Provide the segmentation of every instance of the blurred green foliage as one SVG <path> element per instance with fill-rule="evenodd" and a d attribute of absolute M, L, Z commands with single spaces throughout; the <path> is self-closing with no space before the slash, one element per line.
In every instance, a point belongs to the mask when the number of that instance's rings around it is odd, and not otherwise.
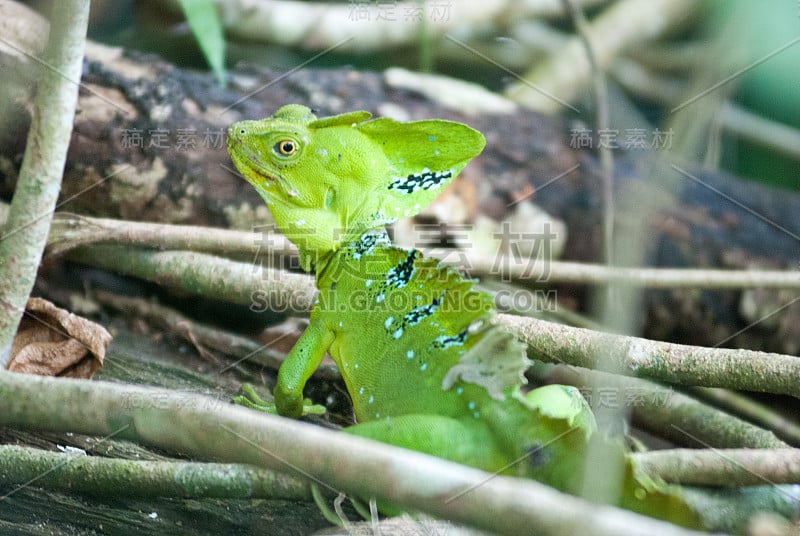
<path fill-rule="evenodd" d="M 714 26 L 731 25 L 725 35 L 730 37 L 731 54 L 740 59 L 734 69 L 748 69 L 734 81 L 738 86 L 735 97 L 740 105 L 759 115 L 795 128 L 800 128 L 800 0 L 774 0 L 764 1 L 742 0 L 713 0 L 710 18 Z M 779 155 L 765 147 L 738 139 L 726 139 L 723 155 L 723 166 L 740 175 L 773 185 L 800 191 L 800 163 L 790 157 Z"/>
<path fill-rule="evenodd" d="M 183 12 L 203 55 L 208 63 L 221 86 L 226 85 L 225 56 L 225 41 L 223 29 L 212 0 L 179 0 Z"/>

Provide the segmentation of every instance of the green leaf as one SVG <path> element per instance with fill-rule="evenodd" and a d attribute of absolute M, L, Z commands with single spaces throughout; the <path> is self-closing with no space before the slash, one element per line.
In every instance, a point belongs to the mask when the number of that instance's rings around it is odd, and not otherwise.
<path fill-rule="evenodd" d="M 221 86 L 226 85 L 225 56 L 225 42 L 223 29 L 212 0 L 179 0 L 182 10 L 204 56 Z"/>

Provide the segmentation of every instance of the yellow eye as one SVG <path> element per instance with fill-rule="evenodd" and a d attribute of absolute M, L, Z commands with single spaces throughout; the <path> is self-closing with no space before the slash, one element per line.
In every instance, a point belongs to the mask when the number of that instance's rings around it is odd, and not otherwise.
<path fill-rule="evenodd" d="M 274 149 L 277 153 L 283 156 L 289 156 L 295 153 L 297 149 L 297 144 L 292 140 L 282 140 L 275 144 Z"/>

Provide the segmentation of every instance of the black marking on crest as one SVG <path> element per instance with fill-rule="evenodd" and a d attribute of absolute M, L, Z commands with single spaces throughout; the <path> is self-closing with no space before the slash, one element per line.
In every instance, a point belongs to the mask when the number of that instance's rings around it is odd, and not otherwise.
<path fill-rule="evenodd" d="M 398 190 L 406 194 L 409 194 L 421 189 L 426 190 L 438 187 L 442 183 L 453 176 L 452 170 L 436 171 L 430 171 L 427 167 L 419 173 L 414 173 L 402 178 L 395 179 L 388 187 L 391 190 Z"/>

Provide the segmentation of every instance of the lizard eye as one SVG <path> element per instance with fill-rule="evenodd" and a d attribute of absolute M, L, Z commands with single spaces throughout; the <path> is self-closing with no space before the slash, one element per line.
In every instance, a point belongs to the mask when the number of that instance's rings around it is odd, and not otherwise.
<path fill-rule="evenodd" d="M 297 151 L 297 144 L 292 140 L 282 140 L 275 144 L 273 148 L 276 153 L 282 156 L 289 156 L 293 154 Z"/>

